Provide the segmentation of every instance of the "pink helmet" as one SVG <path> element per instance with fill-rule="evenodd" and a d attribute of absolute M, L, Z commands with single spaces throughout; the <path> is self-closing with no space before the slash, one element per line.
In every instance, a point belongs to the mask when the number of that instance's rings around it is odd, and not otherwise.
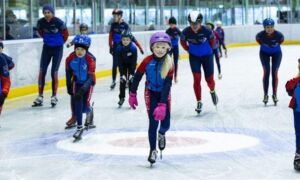
<path fill-rule="evenodd" d="M 171 45 L 171 40 L 169 36 L 169 35 L 164 32 L 157 32 L 153 34 L 150 39 L 150 49 L 154 43 L 159 42 L 164 42 L 169 43 L 170 47 Z"/>

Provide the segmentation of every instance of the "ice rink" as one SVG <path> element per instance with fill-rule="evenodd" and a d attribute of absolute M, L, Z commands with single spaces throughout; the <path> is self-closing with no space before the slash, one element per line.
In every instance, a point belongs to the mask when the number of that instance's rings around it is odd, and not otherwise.
<path fill-rule="evenodd" d="M 143 95 L 144 85 L 144 79 L 141 83 L 138 92 L 139 107 L 135 111 L 130 109 L 127 101 L 120 110 L 117 105 L 118 99 L 118 88 L 112 91 L 108 88 L 111 82 L 111 77 L 98 80 L 93 95 L 96 129 L 85 131 L 82 141 L 72 144 L 74 130 L 64 130 L 65 123 L 70 116 L 69 97 L 64 89 L 60 89 L 58 106 L 50 109 L 50 93 L 45 94 L 44 106 L 39 108 L 31 108 L 31 104 L 36 96 L 29 96 L 6 102 L 0 122 L 0 180 L 13 179 L 103 179 L 183 179 L 288 179 L 300 179 L 300 175 L 293 170 L 293 161 L 295 148 L 292 110 L 288 108 L 289 98 L 285 90 L 285 82 L 297 74 L 297 69 L 300 46 L 283 46 L 283 58 L 279 72 L 278 101 L 276 108 L 271 100 L 266 108 L 263 104 L 262 76 L 263 72 L 258 54 L 259 46 L 254 47 L 232 48 L 228 51 L 229 57 L 221 59 L 223 80 L 216 80 L 216 90 L 219 97 L 219 103 L 217 109 L 213 106 L 207 86 L 203 77 L 202 82 L 203 112 L 198 116 L 194 110 L 196 102 L 193 90 L 192 76 L 188 61 L 184 60 L 179 62 L 179 82 L 172 85 L 172 106 L 170 131 L 166 134 L 167 144 L 162 160 L 159 159 L 151 170 L 147 158 L 149 149 L 147 137 L 148 122 Z M 269 97 L 272 91 L 270 80 Z M 217 74 L 215 65 L 215 78 Z"/>

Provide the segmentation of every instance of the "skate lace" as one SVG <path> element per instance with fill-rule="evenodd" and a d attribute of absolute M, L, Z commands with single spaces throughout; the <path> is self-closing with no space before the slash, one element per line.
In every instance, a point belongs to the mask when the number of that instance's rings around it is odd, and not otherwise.
<path fill-rule="evenodd" d="M 159 145 L 160 147 L 164 147 L 165 145 L 165 139 L 164 135 L 160 134 L 159 134 L 158 138 L 159 140 Z"/>

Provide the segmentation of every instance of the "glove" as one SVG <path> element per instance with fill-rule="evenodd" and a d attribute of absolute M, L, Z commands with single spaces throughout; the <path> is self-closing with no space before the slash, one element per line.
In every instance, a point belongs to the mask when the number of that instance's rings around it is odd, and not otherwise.
<path fill-rule="evenodd" d="M 135 93 L 131 93 L 130 91 L 129 98 L 129 104 L 131 108 L 136 109 L 136 108 L 138 105 L 138 103 L 137 98 Z"/>
<path fill-rule="evenodd" d="M 109 51 L 112 56 L 113 54 L 113 48 L 110 48 Z"/>
<path fill-rule="evenodd" d="M 6 98 L 6 95 L 5 94 L 1 94 L 0 97 L 0 106 L 2 106 L 3 105 Z"/>
<path fill-rule="evenodd" d="M 154 110 L 153 115 L 155 120 L 157 121 L 161 121 L 165 119 L 166 115 L 166 107 L 167 107 L 165 103 L 158 103 L 158 105 Z"/>
<path fill-rule="evenodd" d="M 83 96 L 85 92 L 86 91 L 82 88 L 80 88 L 80 90 L 76 93 L 74 98 L 76 99 L 74 100 L 81 100 L 81 99 Z"/>
<path fill-rule="evenodd" d="M 140 49 L 140 52 L 143 56 L 144 52 L 143 49 Z"/>

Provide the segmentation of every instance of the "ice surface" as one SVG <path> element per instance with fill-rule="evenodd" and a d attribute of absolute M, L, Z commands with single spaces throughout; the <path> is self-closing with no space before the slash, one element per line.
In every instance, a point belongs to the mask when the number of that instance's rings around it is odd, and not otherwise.
<path fill-rule="evenodd" d="M 91 145 L 91 148 L 102 148 L 102 154 L 83 152 L 60 147 L 61 143 L 71 140 L 74 130 L 64 130 L 65 123 L 70 116 L 69 97 L 64 89 L 59 89 L 59 103 L 55 109 L 50 108 L 50 93 L 45 94 L 44 107 L 34 109 L 30 107 L 35 96 L 30 96 L 6 102 L 0 122 L 0 179 L 118 179 L 281 179 L 299 179 L 300 175 L 293 170 L 292 163 L 295 149 L 292 111 L 287 107 L 289 100 L 284 87 L 286 81 L 297 74 L 297 62 L 300 46 L 283 46 L 283 58 L 279 72 L 278 96 L 279 100 L 277 108 L 271 101 L 266 108 L 262 102 L 263 95 L 262 82 L 262 69 L 258 54 L 259 47 L 250 47 L 229 49 L 229 57 L 221 60 L 223 80 L 216 80 L 216 91 L 219 97 L 219 104 L 217 110 L 213 105 L 204 78 L 202 80 L 203 111 L 199 117 L 194 110 L 196 103 L 193 91 L 192 78 L 188 61 L 180 61 L 179 68 L 178 84 L 174 84 L 172 88 L 172 107 L 171 132 L 167 136 L 167 146 L 162 160 L 159 159 L 151 170 L 147 161 L 148 151 L 147 133 L 148 123 L 143 97 L 144 81 L 141 82 L 138 93 L 139 107 L 134 111 L 129 109 L 127 101 L 121 109 L 118 108 L 118 88 L 110 92 L 109 87 L 112 79 L 108 78 L 98 80 L 93 95 L 96 128 L 84 133 L 83 140 L 71 148 Z M 226 141 L 216 135 L 221 133 L 236 134 L 253 140 L 252 145 L 241 149 L 227 150 L 235 144 L 247 144 L 245 139 L 237 139 Z M 221 142 L 224 151 L 216 151 L 217 145 L 210 147 L 212 152 L 202 153 L 211 141 L 204 132 L 215 134 L 208 137 L 215 136 L 214 141 Z M 113 146 L 120 149 L 117 154 L 109 153 Z M 192 153 L 187 149 L 194 150 L 195 143 L 199 149 L 199 153 Z M 129 148 L 131 153 L 133 148 L 137 148 L 137 156 L 127 152 Z M 106 149 L 105 143 L 109 143 L 111 147 Z M 270 81 L 269 96 L 272 90 Z M 186 135 L 180 132 L 192 132 Z"/>

